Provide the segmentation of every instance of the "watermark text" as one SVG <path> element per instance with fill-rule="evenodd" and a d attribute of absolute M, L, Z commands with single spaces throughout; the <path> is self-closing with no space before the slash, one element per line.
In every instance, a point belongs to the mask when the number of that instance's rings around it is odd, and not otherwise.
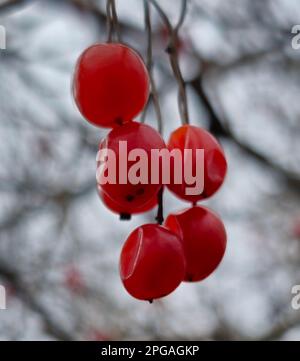
<path fill-rule="evenodd" d="M 118 150 L 117 154 L 111 149 L 105 147 L 99 150 L 97 154 L 97 171 L 96 175 L 97 183 L 101 185 L 108 184 L 162 184 L 166 185 L 172 183 L 180 185 L 185 184 L 185 195 L 198 195 L 202 193 L 204 188 L 204 149 L 174 149 L 170 150 L 166 149 L 151 149 L 151 152 L 147 152 L 143 149 L 139 148 L 131 149 L 128 153 L 127 141 L 120 141 L 118 145 Z"/>
<path fill-rule="evenodd" d="M 0 310 L 5 310 L 6 308 L 6 290 L 4 286 L 0 285 Z"/>
<path fill-rule="evenodd" d="M 291 45 L 294 50 L 299 50 L 300 48 L 300 25 L 294 25 L 292 28 L 291 32 L 292 34 L 296 34 L 292 39 Z"/>
<path fill-rule="evenodd" d="M 299 310 L 300 308 L 300 285 L 294 285 L 291 292 L 294 297 L 292 298 L 291 305 L 294 310 Z"/>
<path fill-rule="evenodd" d="M 1 50 L 5 50 L 6 48 L 6 28 L 4 26 L 0 25 L 0 48 Z"/>

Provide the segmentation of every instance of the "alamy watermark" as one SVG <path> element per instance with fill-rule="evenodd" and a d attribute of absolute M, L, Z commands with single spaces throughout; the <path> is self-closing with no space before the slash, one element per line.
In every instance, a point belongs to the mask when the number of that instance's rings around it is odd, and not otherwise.
<path fill-rule="evenodd" d="M 139 148 L 132 149 L 128 153 L 127 141 L 120 141 L 118 147 L 118 155 L 111 149 L 105 147 L 99 150 L 96 157 L 97 165 L 97 171 L 96 175 L 97 183 L 101 185 L 108 184 L 130 184 L 134 185 L 139 184 L 170 184 L 172 180 L 176 184 L 185 184 L 185 195 L 198 195 L 202 193 L 204 189 L 204 149 L 184 149 L 184 151 L 177 149 L 170 150 L 166 149 L 151 149 L 150 154 L 143 149 Z M 173 167 L 171 167 L 171 158 L 173 161 Z M 173 174 L 170 173 L 173 168 Z M 127 164 L 131 164 L 130 168 Z"/>
<path fill-rule="evenodd" d="M 0 310 L 5 310 L 6 308 L 6 290 L 4 286 L 0 285 Z"/>
<path fill-rule="evenodd" d="M 6 28 L 4 26 L 0 25 L 0 50 L 5 50 L 6 48 Z"/>
<path fill-rule="evenodd" d="M 291 292 L 293 296 L 294 295 L 291 302 L 291 305 L 294 310 L 300 310 L 300 285 L 294 285 Z"/>
<path fill-rule="evenodd" d="M 291 45 L 294 50 L 299 50 L 300 48 L 300 25 L 294 25 L 292 28 L 291 33 L 296 35 L 292 38 Z"/>

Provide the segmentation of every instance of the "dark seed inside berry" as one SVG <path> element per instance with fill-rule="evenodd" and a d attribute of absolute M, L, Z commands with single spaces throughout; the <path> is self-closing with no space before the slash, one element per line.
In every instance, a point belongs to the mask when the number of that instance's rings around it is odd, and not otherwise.
<path fill-rule="evenodd" d="M 145 192 L 144 188 L 141 188 L 137 190 L 136 194 L 139 195 L 143 195 Z"/>
<path fill-rule="evenodd" d="M 118 117 L 115 119 L 115 123 L 119 125 L 122 125 L 123 123 L 123 119 L 120 117 Z"/>
<path fill-rule="evenodd" d="M 128 202 L 132 202 L 134 200 L 134 196 L 132 195 L 128 195 L 127 194 L 126 199 Z"/>

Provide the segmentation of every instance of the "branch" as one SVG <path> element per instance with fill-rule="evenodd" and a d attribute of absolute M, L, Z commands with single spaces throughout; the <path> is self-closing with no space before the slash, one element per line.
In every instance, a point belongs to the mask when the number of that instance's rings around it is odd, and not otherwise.
<path fill-rule="evenodd" d="M 180 15 L 179 20 L 174 30 L 178 36 L 178 33 L 180 29 L 184 22 L 187 11 L 187 0 L 182 0 L 182 6 Z"/>
<path fill-rule="evenodd" d="M 93 16 L 98 20 L 100 24 L 104 24 L 107 22 L 107 18 L 106 13 L 105 13 L 97 6 L 95 2 L 89 1 L 88 2 L 83 0 L 63 0 L 68 3 L 69 3 L 74 6 L 78 9 L 82 11 L 90 13 Z M 118 19 L 118 25 L 120 29 L 119 32 L 125 31 L 135 33 L 142 34 L 142 30 L 139 28 L 131 24 L 124 22 L 120 21 L 120 19 Z"/>
<path fill-rule="evenodd" d="M 54 321 L 52 317 L 44 306 L 35 300 L 35 299 L 27 288 L 23 283 L 18 274 L 0 263 L 0 274 L 8 283 L 12 284 L 18 296 L 32 311 L 36 313 L 41 317 L 45 324 L 48 333 L 54 337 L 59 340 L 66 341 L 71 341 L 75 338 L 68 331 L 64 329 L 58 324 Z"/>
<path fill-rule="evenodd" d="M 232 131 L 229 125 L 225 125 L 221 120 L 214 108 L 211 102 L 204 89 L 202 80 L 201 75 L 190 82 L 191 85 L 198 96 L 200 100 L 205 107 L 207 111 L 209 116 L 210 124 L 209 130 L 216 135 L 219 136 L 230 139 L 232 141 L 246 153 L 260 162 L 276 171 L 288 184 L 291 187 L 298 193 L 300 193 L 300 179 L 298 175 L 288 171 L 282 167 L 278 164 L 276 164 L 266 157 L 258 152 L 250 146 L 240 141 L 235 135 Z"/>
<path fill-rule="evenodd" d="M 22 189 L 23 193 L 27 191 L 31 192 L 35 194 L 39 193 L 42 197 L 41 201 L 37 204 L 23 205 L 12 213 L 5 219 L 0 221 L 0 231 L 6 231 L 11 229 L 15 227 L 21 223 L 24 219 L 28 215 L 33 212 L 39 211 L 48 204 L 52 202 L 65 209 L 72 203 L 80 199 L 96 189 L 96 181 L 92 179 L 92 180 L 81 186 L 79 189 L 71 191 L 69 190 L 62 190 L 55 193 L 49 194 L 49 192 L 46 188 L 43 189 L 30 185 L 30 187 L 25 183 L 16 184 L 15 187 L 19 189 L 20 188 Z"/>
<path fill-rule="evenodd" d="M 267 333 L 261 337 L 260 337 L 259 341 L 271 341 L 280 339 L 286 332 L 295 327 L 300 326 L 300 315 L 298 311 L 298 314 L 293 317 L 281 321 Z"/>
<path fill-rule="evenodd" d="M 22 5 L 29 2 L 28 0 L 5 0 L 0 2 L 0 11 L 2 12 L 14 9 L 17 6 Z"/>

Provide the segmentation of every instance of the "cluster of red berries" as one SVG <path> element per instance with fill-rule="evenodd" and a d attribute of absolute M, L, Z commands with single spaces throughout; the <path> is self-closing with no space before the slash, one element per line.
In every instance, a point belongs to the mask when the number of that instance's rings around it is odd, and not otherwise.
<path fill-rule="evenodd" d="M 107 148 L 115 151 L 118 163 L 119 153 L 119 142 L 127 141 L 128 151 L 139 148 L 144 150 L 150 157 L 151 149 L 178 149 L 182 152 L 186 149 L 191 149 L 193 154 L 192 168 L 194 172 L 198 165 L 194 156 L 197 149 L 204 149 L 204 191 L 198 195 L 187 195 L 185 191 L 188 186 L 183 179 L 182 184 L 177 184 L 172 178 L 167 186 L 177 197 L 192 203 L 192 207 L 168 216 L 163 226 L 156 224 L 147 224 L 139 227 L 130 234 L 123 247 L 120 259 L 120 275 L 126 290 L 137 299 L 153 301 L 170 293 L 183 281 L 200 281 L 207 277 L 217 268 L 223 257 L 226 246 L 226 233 L 223 223 L 217 215 L 207 208 L 197 206 L 197 202 L 213 195 L 223 183 L 227 168 L 224 152 L 215 138 L 208 132 L 196 126 L 185 125 L 172 132 L 167 146 L 158 131 L 151 127 L 133 120 L 144 108 L 149 96 L 149 74 L 140 56 L 130 48 L 122 44 L 110 43 L 108 44 L 96 44 L 85 50 L 79 59 L 76 66 L 73 85 L 73 92 L 76 103 L 83 116 L 90 122 L 97 126 L 113 128 L 107 136 L 100 144 L 99 149 Z M 157 184 L 151 184 L 151 161 L 148 165 L 148 182 L 136 184 L 120 181 L 121 174 L 116 174 L 118 181 L 114 184 L 98 184 L 98 192 L 105 205 L 114 212 L 121 214 L 123 218 L 129 218 L 131 214 L 146 212 L 156 206 L 163 186 L 161 179 Z M 174 174 L 175 163 L 170 160 L 170 175 Z M 183 156 L 180 172 L 184 172 L 185 160 Z M 127 160 L 127 170 L 136 162 Z"/>

